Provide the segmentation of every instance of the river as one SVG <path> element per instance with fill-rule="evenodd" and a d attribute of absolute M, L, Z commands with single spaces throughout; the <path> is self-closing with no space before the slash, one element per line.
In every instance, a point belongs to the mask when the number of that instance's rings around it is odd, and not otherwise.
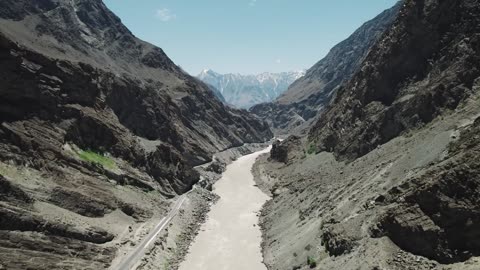
<path fill-rule="evenodd" d="M 264 264 L 260 246 L 261 240 L 261 233 L 258 223 L 258 214 L 262 207 L 269 197 L 256 186 L 251 171 L 253 165 L 258 156 L 269 151 L 270 148 L 242 157 L 228 165 L 222 177 L 214 186 L 214 193 L 220 196 L 219 201 L 212 207 L 207 220 L 202 226 L 199 234 L 191 246 L 185 260 L 180 266 L 179 270 L 267 270 Z"/>

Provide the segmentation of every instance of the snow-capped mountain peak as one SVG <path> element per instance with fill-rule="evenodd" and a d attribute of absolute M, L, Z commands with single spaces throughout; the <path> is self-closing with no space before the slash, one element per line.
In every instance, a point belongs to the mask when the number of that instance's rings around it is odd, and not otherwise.
<path fill-rule="evenodd" d="M 277 73 L 264 72 L 260 74 L 254 75 L 228 74 L 220 74 L 210 69 L 205 69 L 196 77 L 217 89 L 224 97 L 227 103 L 231 104 L 236 107 L 247 109 L 257 104 L 267 102 L 271 102 L 288 89 L 289 86 L 295 81 L 305 75 L 305 70 Z"/>

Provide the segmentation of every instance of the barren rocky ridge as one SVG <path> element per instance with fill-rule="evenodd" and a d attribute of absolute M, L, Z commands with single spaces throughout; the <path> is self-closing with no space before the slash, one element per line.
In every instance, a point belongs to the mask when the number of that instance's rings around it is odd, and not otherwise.
<path fill-rule="evenodd" d="M 318 269 L 477 269 L 480 264 L 478 257 L 479 213 L 478 195 L 479 179 L 478 165 L 475 157 L 479 142 L 478 130 L 479 116 L 479 62 L 478 31 L 480 13 L 478 1 L 412 1 L 403 2 L 396 18 L 371 48 L 355 74 L 339 87 L 332 101 L 309 131 L 307 136 L 296 136 L 274 144 L 272 152 L 257 163 L 255 170 L 259 186 L 273 194 L 273 199 L 265 205 L 262 217 L 264 258 L 269 269 L 308 269 L 314 260 Z"/>
<path fill-rule="evenodd" d="M 333 47 L 326 57 L 321 60 L 308 70 L 304 76 L 296 81 L 280 96 L 274 102 L 261 104 L 253 107 L 251 111 L 267 121 L 276 133 L 282 134 L 297 133 L 304 133 L 315 120 L 319 118 L 327 105 L 329 104 L 336 91 L 343 83 L 347 81 L 356 73 L 372 46 L 395 19 L 401 4 L 401 2 L 393 7 L 383 12 L 357 29 L 350 37 Z"/>
<path fill-rule="evenodd" d="M 137 39 L 100 0 L 74 0 L 8 1 L 0 3 L 0 56 L 2 60 L 0 96 L 0 204 L 0 234 L 0 264 L 6 269 L 100 269 L 107 268 L 119 250 L 139 240 L 169 209 L 170 199 L 189 190 L 201 178 L 193 167 L 210 161 L 214 153 L 248 143 L 268 141 L 272 135 L 267 125 L 247 112 L 228 108 L 212 95 L 207 86 L 183 72 L 165 55 L 161 49 Z"/>

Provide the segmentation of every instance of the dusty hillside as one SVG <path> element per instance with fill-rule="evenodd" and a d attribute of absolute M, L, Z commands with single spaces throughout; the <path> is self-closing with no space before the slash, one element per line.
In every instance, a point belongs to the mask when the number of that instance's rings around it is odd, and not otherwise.
<path fill-rule="evenodd" d="M 342 87 L 325 113 L 310 131 L 308 137 L 293 137 L 281 143 L 277 143 L 269 156 L 265 156 L 255 167 L 259 185 L 275 197 L 266 205 L 261 218 L 264 231 L 264 260 L 270 269 L 308 269 L 307 261 L 319 269 L 479 269 L 480 239 L 479 168 L 477 160 L 479 143 L 480 103 L 480 49 L 479 45 L 480 3 L 472 0 L 452 1 L 431 0 L 427 1 L 412 1 L 405 1 L 396 20 L 369 52 L 359 71 Z"/>
<path fill-rule="evenodd" d="M 134 244 L 168 211 L 170 203 L 167 199 L 186 192 L 200 177 L 192 167 L 209 161 L 214 153 L 250 142 L 262 142 L 272 137 L 268 126 L 246 112 L 229 109 L 213 96 L 204 84 L 182 72 L 160 49 L 135 38 L 113 13 L 99 0 L 53 0 L 31 1 L 5 0 L 0 5 L 0 76 L 2 80 L 0 91 L 0 231 L 0 265 L 7 269 L 102 269 L 108 266 L 120 248 Z"/>
<path fill-rule="evenodd" d="M 321 60 L 308 70 L 305 76 L 297 80 L 290 86 L 288 90 L 279 97 L 274 102 L 257 105 L 250 110 L 269 122 L 273 129 L 280 134 L 286 134 L 290 132 L 301 132 L 307 129 L 326 107 L 339 86 L 346 81 L 348 81 L 358 69 L 372 46 L 389 26 L 397 16 L 401 2 L 390 9 L 386 10 L 373 19 L 367 22 L 358 29 L 349 37 L 331 49 L 327 56 Z"/>

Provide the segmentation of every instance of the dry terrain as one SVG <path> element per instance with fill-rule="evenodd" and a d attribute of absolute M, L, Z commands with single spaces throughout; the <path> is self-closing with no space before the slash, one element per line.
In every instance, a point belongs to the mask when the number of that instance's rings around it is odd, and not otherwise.
<path fill-rule="evenodd" d="M 397 240 L 393 241 L 388 232 L 378 232 L 385 229 L 389 214 L 397 209 L 408 209 L 404 204 L 409 195 L 419 190 L 418 185 L 424 186 L 429 184 L 421 182 L 431 179 L 419 180 L 437 170 L 449 172 L 447 164 L 460 158 L 451 150 L 452 143 L 458 142 L 462 135 L 472 131 L 477 132 L 480 124 L 480 100 L 477 94 L 471 98 L 452 115 L 438 118 L 435 122 L 396 138 L 353 162 L 340 162 L 330 153 L 325 152 L 308 154 L 307 147 L 299 143 L 297 147 L 292 147 L 289 153 L 292 158 L 286 163 L 275 161 L 268 154 L 261 157 L 254 167 L 257 183 L 266 191 L 272 193 L 273 199 L 267 203 L 262 211 L 261 222 L 264 237 L 263 248 L 265 262 L 270 270 L 308 269 L 307 260 L 309 256 L 316 261 L 319 269 L 368 269 L 411 270 L 434 269 L 480 269 L 480 259 L 471 254 L 461 259 L 438 262 L 438 258 L 410 250 L 411 246 L 420 245 L 425 236 L 420 233 L 422 230 L 435 232 L 427 216 L 416 216 L 415 208 L 394 215 L 398 217 L 398 222 L 404 222 L 405 230 L 410 226 L 416 226 L 420 232 L 396 232 L 404 237 L 408 245 L 402 246 Z M 459 198 L 451 201 L 463 206 L 474 215 L 477 208 Z M 456 225 L 458 230 L 454 236 L 460 238 L 464 237 L 462 230 L 469 229 Z M 450 183 L 450 189 L 460 188 Z M 457 214 L 456 219 L 464 219 Z M 473 144 L 478 146 L 478 132 L 477 141 Z"/>

